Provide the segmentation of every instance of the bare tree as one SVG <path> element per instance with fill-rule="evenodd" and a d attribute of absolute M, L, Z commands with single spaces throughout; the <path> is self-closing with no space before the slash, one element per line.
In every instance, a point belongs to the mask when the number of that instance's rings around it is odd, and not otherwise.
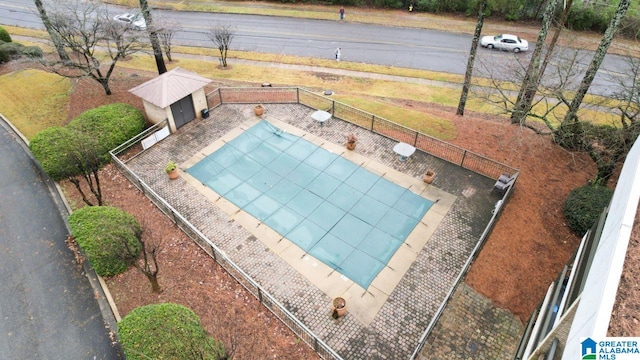
<path fill-rule="evenodd" d="M 208 34 L 209 39 L 216 45 L 220 52 L 220 60 L 223 67 L 227 67 L 227 53 L 230 47 L 231 42 L 234 36 L 233 28 L 229 25 L 221 24 L 223 25 L 218 25 L 211 28 Z"/>
<path fill-rule="evenodd" d="M 69 61 L 70 59 L 66 51 L 64 46 L 61 42 L 57 35 L 52 29 L 51 23 L 41 0 L 34 0 L 39 15 L 46 29 L 50 36 L 56 50 L 59 56 L 62 61 Z"/>
<path fill-rule="evenodd" d="M 135 250 L 124 237 L 121 238 L 124 245 L 126 253 L 124 255 L 125 259 L 133 259 L 132 264 L 147 277 L 152 287 L 152 290 L 155 294 L 161 292 L 161 288 L 159 284 L 157 274 L 158 276 L 159 269 L 157 257 L 161 250 L 162 238 L 151 244 L 142 239 L 142 233 L 135 235 L 141 249 L 139 258 Z M 144 232 L 149 233 L 149 237 L 154 237 L 152 227 L 145 226 Z"/>
<path fill-rule="evenodd" d="M 587 131 L 583 131 L 585 137 L 583 141 L 590 156 L 597 166 L 597 172 L 592 182 L 599 185 L 606 185 L 613 174 L 619 162 L 625 157 L 640 134 L 640 60 L 628 55 L 626 59 L 628 67 L 627 77 L 623 79 L 617 79 L 617 89 L 611 97 L 612 111 L 617 113 L 619 121 L 610 125 L 601 125 L 593 128 L 587 126 Z"/>
<path fill-rule="evenodd" d="M 550 134 L 557 130 L 559 119 L 570 102 L 567 96 L 579 83 L 580 68 L 579 64 L 583 62 L 584 54 L 580 49 L 567 49 L 561 53 L 558 53 L 555 58 L 555 64 L 548 76 L 537 90 L 537 95 L 533 98 L 524 120 L 517 124 L 531 129 L 540 134 Z M 488 62 L 481 60 L 477 68 L 478 73 L 489 81 L 489 85 L 482 87 L 478 86 L 474 87 L 475 96 L 494 105 L 498 113 L 511 116 L 519 109 L 516 105 L 518 92 L 514 89 L 513 84 L 522 83 L 527 76 L 527 66 L 519 57 L 515 57 L 515 61 L 506 61 L 496 64 L 494 60 Z"/>
<path fill-rule="evenodd" d="M 535 90 L 538 87 L 541 75 L 540 72 L 540 61 L 548 32 L 551 22 L 552 22 L 558 0 L 548 0 L 543 17 L 542 26 L 537 39 L 536 44 L 523 81 L 516 102 L 514 111 L 511 114 L 511 123 L 523 123 L 531 107 Z M 547 52 L 552 52 L 554 49 L 548 49 Z"/>
<path fill-rule="evenodd" d="M 487 0 L 482 0 L 479 6 L 478 17 L 469 55 L 463 87 L 456 114 L 460 116 L 464 114 L 468 92 L 470 87 L 474 64 L 480 37 L 484 21 L 484 15 L 487 5 Z"/>
<path fill-rule="evenodd" d="M 535 86 L 531 83 L 527 84 L 523 83 L 521 89 L 525 93 L 521 93 L 517 96 L 522 99 L 516 103 L 516 108 L 519 112 L 518 115 L 520 118 L 511 117 L 513 123 L 517 123 L 521 122 L 531 109 L 531 104 L 536 95 L 540 81 L 543 77 L 548 64 L 551 60 L 551 55 L 553 54 L 564 25 L 567 21 L 573 0 L 565 0 L 564 9 L 562 12 L 562 18 L 556 24 L 556 28 L 547 49 L 537 74 L 535 77 L 536 82 Z"/>
<path fill-rule="evenodd" d="M 168 61 L 171 62 L 172 60 L 171 54 L 172 42 L 174 36 L 177 32 L 181 30 L 181 27 L 175 20 L 171 19 L 161 18 L 157 23 L 157 31 L 160 42 Z"/>
<path fill-rule="evenodd" d="M 100 83 L 107 95 L 112 95 L 109 86 L 109 79 L 118 61 L 143 49 L 132 28 L 122 25 L 111 20 L 105 8 L 98 1 L 90 0 L 81 2 L 77 0 L 68 3 L 52 12 L 50 17 L 52 30 L 60 40 L 61 44 L 71 52 L 71 59 L 67 61 L 54 61 L 45 63 L 48 68 L 62 76 L 72 78 L 89 77 Z"/>
<path fill-rule="evenodd" d="M 569 144 L 580 144 L 580 140 L 579 121 L 577 113 L 589 88 L 599 69 L 599 68 L 618 29 L 621 21 L 630 6 L 630 0 L 621 0 L 600 43 L 577 91 L 570 104 L 567 112 L 557 133 L 557 138 L 564 142 L 566 147 Z"/>
<path fill-rule="evenodd" d="M 624 71 L 627 75 L 624 79 L 612 78 L 611 83 L 617 83 L 615 91 L 610 99 L 589 102 L 582 105 L 582 109 L 589 109 L 575 125 L 568 139 L 560 137 L 563 118 L 572 101 L 571 96 L 578 87 L 583 73 L 580 64 L 584 63 L 585 54 L 578 49 L 564 51 L 556 56 L 554 60 L 556 64 L 544 83 L 540 87 L 524 122 L 518 125 L 531 129 L 539 134 L 552 135 L 555 142 L 570 150 L 585 152 L 595 163 L 597 170 L 591 183 L 605 186 L 621 161 L 640 134 L 640 60 L 629 56 L 627 59 L 628 69 Z M 490 78 L 492 86 L 483 88 L 474 87 L 477 96 L 495 105 L 501 113 L 510 114 L 513 109 L 512 100 L 515 96 L 509 81 L 502 81 L 494 74 Z M 588 118 L 589 114 L 599 114 L 606 113 L 613 114 L 614 121 L 603 123 L 603 117 L 595 118 Z M 519 69 L 512 69 L 506 78 L 522 79 L 525 73 Z"/>
<path fill-rule="evenodd" d="M 622 79 L 616 78 L 618 80 L 617 91 L 611 96 L 617 103 L 616 107 L 620 113 L 620 118 L 621 126 L 624 128 L 635 126 L 640 120 L 640 59 L 629 56 L 628 55 L 626 58 L 629 70 L 626 74 L 627 76 Z"/>
<path fill-rule="evenodd" d="M 154 56 L 159 74 L 167 73 L 167 69 L 162 55 L 162 49 L 159 42 L 158 33 L 154 25 L 150 7 L 147 0 L 139 0 L 141 11 L 147 25 L 147 29 L 153 50 Z"/>

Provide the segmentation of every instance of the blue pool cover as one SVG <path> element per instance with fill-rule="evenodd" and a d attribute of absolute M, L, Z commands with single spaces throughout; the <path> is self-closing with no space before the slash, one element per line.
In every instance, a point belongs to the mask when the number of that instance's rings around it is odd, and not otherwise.
<path fill-rule="evenodd" d="M 266 121 L 261 121 L 187 170 L 188 173 L 237 206 L 261 221 L 294 243 L 305 251 L 366 289 L 409 235 L 431 206 L 432 202 L 304 139 L 284 132 Z"/>

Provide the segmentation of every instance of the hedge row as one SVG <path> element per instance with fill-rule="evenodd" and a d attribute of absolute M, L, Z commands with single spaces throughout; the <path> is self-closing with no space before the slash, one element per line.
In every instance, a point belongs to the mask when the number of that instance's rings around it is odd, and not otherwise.
<path fill-rule="evenodd" d="M 109 151 L 138 134 L 144 129 L 145 123 L 143 114 L 135 108 L 126 104 L 117 103 L 103 106 L 84 112 L 72 121 L 65 127 L 50 127 L 36 134 L 30 142 L 30 149 L 45 171 L 54 181 L 58 181 L 81 174 L 78 164 L 80 161 L 85 167 L 95 162 L 92 158 L 97 158 L 98 165 L 108 163 L 110 159 Z"/>
<path fill-rule="evenodd" d="M 25 56 L 32 58 L 43 58 L 43 50 L 36 46 L 25 46 L 21 44 L 13 42 L 10 35 L 4 28 L 0 26 L 0 64 Z"/>

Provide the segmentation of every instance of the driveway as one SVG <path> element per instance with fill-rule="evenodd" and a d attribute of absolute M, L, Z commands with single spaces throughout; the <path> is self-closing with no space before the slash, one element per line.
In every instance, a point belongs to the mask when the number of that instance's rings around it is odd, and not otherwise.
<path fill-rule="evenodd" d="M 72 253 L 65 244 L 68 232 L 64 219 L 67 213 L 51 181 L 43 176 L 23 141 L 17 136 L 0 115 L 0 167 L 5 172 L 0 178 L 0 276 L 2 280 L 0 288 L 0 359 L 121 359 L 119 348 L 113 347 L 98 301 L 103 298 L 99 290 L 95 293 L 83 267 L 77 264 Z"/>

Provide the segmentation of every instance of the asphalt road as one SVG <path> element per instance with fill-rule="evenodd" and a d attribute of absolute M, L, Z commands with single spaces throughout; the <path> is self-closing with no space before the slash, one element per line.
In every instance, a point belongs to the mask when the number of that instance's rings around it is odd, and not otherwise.
<path fill-rule="evenodd" d="M 45 180 L 22 142 L 0 118 L 0 167 L 5 172 L 0 178 L 0 280 L 0 359 L 120 359 L 119 350 L 113 347 L 92 287 L 82 268 L 78 266 L 71 251 L 66 247 L 65 240 L 68 233 L 60 207 L 51 188 L 51 181 Z"/>
<path fill-rule="evenodd" d="M 342 48 L 342 61 L 367 63 L 459 74 L 464 74 L 472 38 L 471 34 L 462 34 L 422 29 L 351 23 L 347 21 L 334 21 L 252 15 L 154 10 L 154 20 L 170 19 L 180 25 L 173 40 L 174 44 L 211 48 L 215 46 L 206 35 L 213 26 L 221 24 L 232 25 L 235 35 L 231 44 L 234 50 L 250 51 L 317 58 L 333 59 L 335 48 Z M 517 54 L 480 48 L 475 63 L 475 76 L 494 77 L 503 80 L 518 82 L 514 72 L 527 67 L 530 52 Z M 628 80 L 628 64 L 619 56 L 608 54 L 590 90 L 591 94 L 611 95 L 620 81 Z M 13 25 L 31 28 L 44 29 L 31 0 L 2 0 L 0 4 L 0 24 Z M 589 51 L 581 51 L 577 57 L 575 83 L 579 82 L 594 54 Z M 547 70 L 546 82 L 551 85 L 559 79 L 555 74 L 562 54 L 558 54 Z M 128 10 L 121 7 L 108 6 L 111 15 Z M 528 39 L 532 49 L 536 39 Z M 564 56 L 570 56 L 564 48 Z"/>

